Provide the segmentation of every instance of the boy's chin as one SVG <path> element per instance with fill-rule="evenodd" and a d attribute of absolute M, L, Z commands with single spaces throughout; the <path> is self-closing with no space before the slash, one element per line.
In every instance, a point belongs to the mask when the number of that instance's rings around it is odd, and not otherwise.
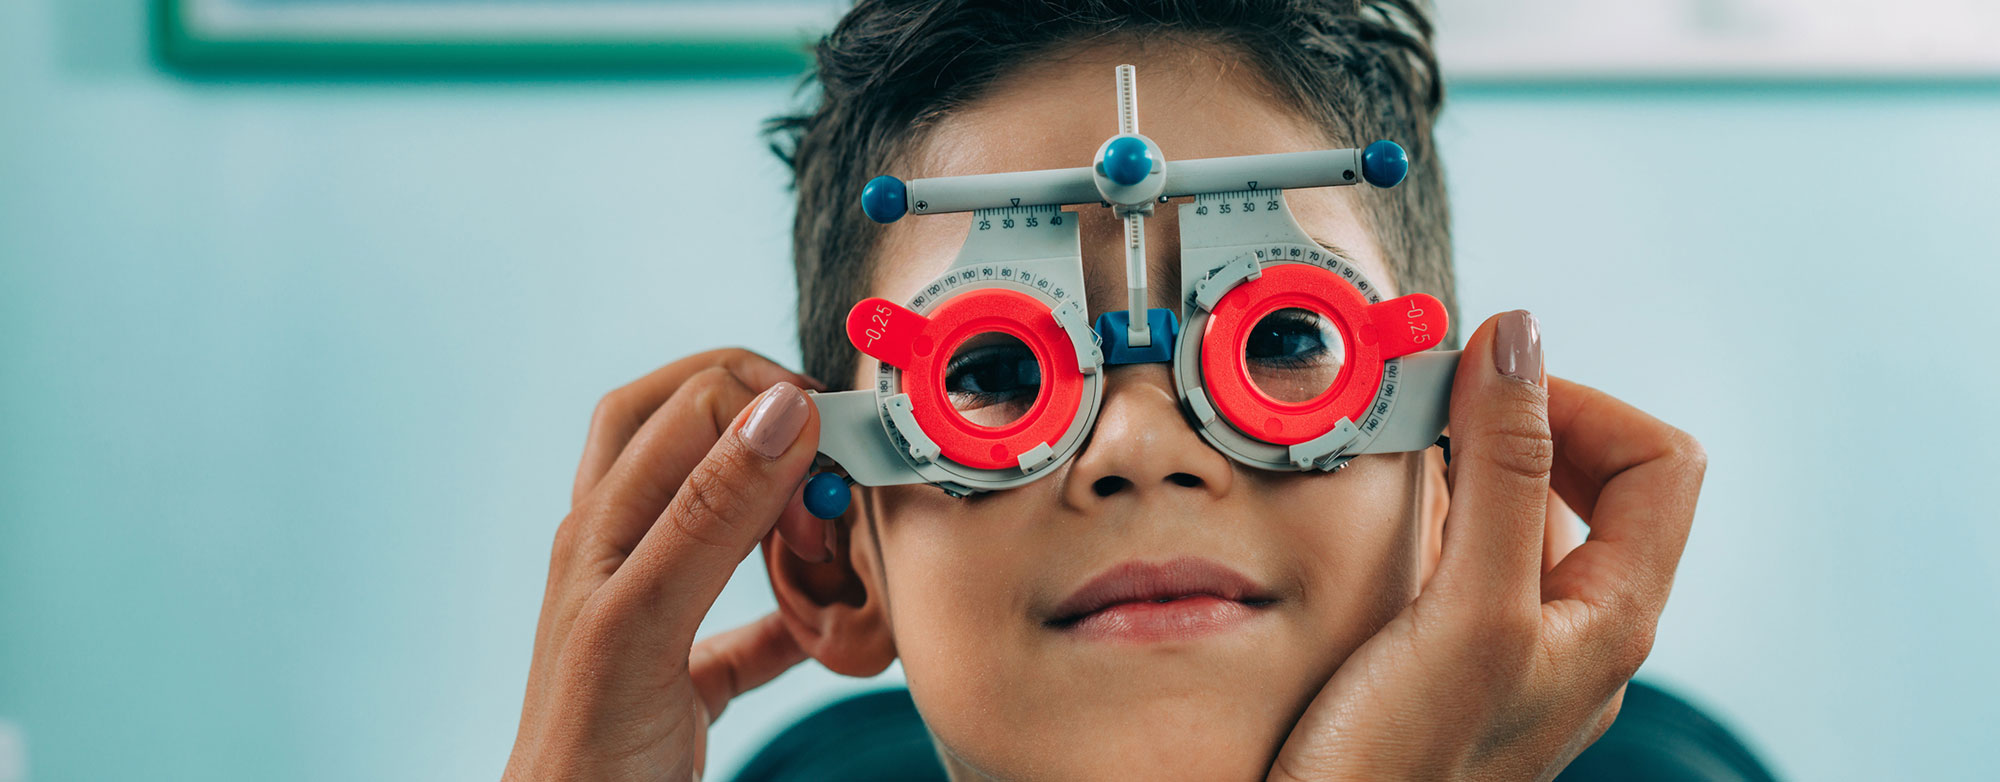
<path fill-rule="evenodd" d="M 1148 677 L 1136 669 L 1131 677 L 1119 676 L 1095 686 L 1069 686 L 1066 691 L 1028 709 L 1034 716 L 1006 727 L 932 725 L 935 733 L 951 754 L 985 776 L 1014 779 L 1262 780 L 1312 692 L 1277 691 L 1281 677 L 1231 677 L 1198 682 Z"/>
<path fill-rule="evenodd" d="M 1051 721 L 1027 731 L 993 731 L 979 738 L 980 747 L 946 745 L 950 752 L 987 777 L 1013 779 L 1259 780 L 1265 778 L 1273 758 L 1290 731 L 1290 715 L 1244 712 L 1235 704 L 1208 703 L 1193 699 L 1155 704 L 1141 712 L 1080 715 Z"/>
<path fill-rule="evenodd" d="M 1343 658 L 1346 645 L 1317 632 L 1296 612 L 1275 606 L 1224 630 L 1171 641 L 1082 637 L 1059 633 L 1037 635 L 1022 647 L 1007 642 L 985 650 L 966 647 L 905 660 L 912 693 L 937 742 L 973 776 L 1013 779 L 1263 779 L 1299 717 Z"/>

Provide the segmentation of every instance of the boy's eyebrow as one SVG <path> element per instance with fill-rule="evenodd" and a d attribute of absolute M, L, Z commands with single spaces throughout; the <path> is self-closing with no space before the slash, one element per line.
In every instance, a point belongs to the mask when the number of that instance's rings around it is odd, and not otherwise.
<path fill-rule="evenodd" d="M 1339 245 L 1315 235 L 1307 234 L 1311 239 L 1325 250 L 1351 266 L 1357 266 L 1358 262 L 1355 256 Z"/>

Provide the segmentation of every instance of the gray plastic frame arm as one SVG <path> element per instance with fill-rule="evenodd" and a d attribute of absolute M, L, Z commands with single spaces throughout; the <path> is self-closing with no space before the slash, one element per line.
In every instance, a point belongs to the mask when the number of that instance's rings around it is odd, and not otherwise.
<path fill-rule="evenodd" d="M 1394 412 L 1381 431 L 1353 452 L 1362 454 L 1421 451 L 1433 445 L 1448 424 L 1451 391 L 1461 352 L 1432 350 L 1406 355 L 1400 359 L 1399 393 Z"/>
<path fill-rule="evenodd" d="M 808 398 L 818 407 L 821 423 L 819 453 L 838 463 L 853 481 L 864 486 L 900 485 L 925 482 L 923 478 L 913 471 L 885 434 L 879 415 L 880 405 L 872 388 L 848 391 L 810 394 Z"/>
<path fill-rule="evenodd" d="M 1162 199 L 1208 193 L 1245 190 L 1314 188 L 1362 183 L 1362 149 L 1342 149 L 1293 152 L 1177 161 L 1168 166 Z M 1065 205 L 1101 203 L 1103 199 L 1089 167 L 986 174 L 911 180 L 906 186 L 912 214 L 935 214 L 1014 206 L 1050 204 Z"/>

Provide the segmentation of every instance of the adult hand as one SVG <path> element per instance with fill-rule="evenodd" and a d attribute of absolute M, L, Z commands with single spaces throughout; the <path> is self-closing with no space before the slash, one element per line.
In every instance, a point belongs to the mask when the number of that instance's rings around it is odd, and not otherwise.
<path fill-rule="evenodd" d="M 606 396 L 597 408 L 573 490 L 572 507 L 556 534 L 520 726 L 504 778 L 511 780 L 694 779 L 703 769 L 707 728 L 731 698 L 764 683 L 805 658 L 775 615 L 695 644 L 696 629 L 740 561 L 773 529 L 805 559 L 825 559 L 822 525 L 801 509 L 797 494 L 815 454 L 819 429 L 817 412 L 798 387 L 819 385 L 748 351 L 726 349 L 682 359 Z"/>
<path fill-rule="evenodd" d="M 1274 780 L 1383 779 L 1550 779 L 1607 729 L 1618 712 L 1626 684 L 1648 654 L 1687 537 L 1705 467 L 1705 455 L 1693 438 L 1599 391 L 1544 375 L 1537 323 L 1524 311 L 1490 318 L 1470 339 L 1456 374 L 1451 407 L 1450 503 L 1438 569 L 1417 599 L 1343 663 L 1309 707 L 1282 748 L 1269 775 Z M 1542 565 L 1551 489 L 1591 527 L 1587 539 L 1546 571 Z"/>

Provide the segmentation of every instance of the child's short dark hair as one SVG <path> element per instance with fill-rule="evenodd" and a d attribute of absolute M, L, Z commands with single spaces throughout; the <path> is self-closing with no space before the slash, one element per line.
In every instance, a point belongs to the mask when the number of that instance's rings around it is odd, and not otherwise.
<path fill-rule="evenodd" d="M 1386 191 L 1364 189 L 1360 197 L 1402 292 L 1430 292 L 1456 313 L 1447 198 L 1430 130 L 1443 98 L 1425 0 L 861 0 L 816 47 L 817 68 L 806 84 L 819 87 L 815 105 L 804 113 L 771 119 L 772 148 L 793 168 L 797 202 L 793 241 L 798 290 L 798 325 L 805 372 L 836 388 L 848 387 L 857 361 L 840 328 L 849 307 L 868 295 L 869 259 L 881 229 L 866 219 L 858 205 L 862 187 L 894 158 L 913 149 L 931 122 L 976 99 L 997 79 L 1031 58 L 1062 47 L 1142 35 L 1178 36 L 1234 49 L 1333 138 L 1357 146 L 1385 137 L 1405 145 L 1412 160 L 1406 183 Z"/>

